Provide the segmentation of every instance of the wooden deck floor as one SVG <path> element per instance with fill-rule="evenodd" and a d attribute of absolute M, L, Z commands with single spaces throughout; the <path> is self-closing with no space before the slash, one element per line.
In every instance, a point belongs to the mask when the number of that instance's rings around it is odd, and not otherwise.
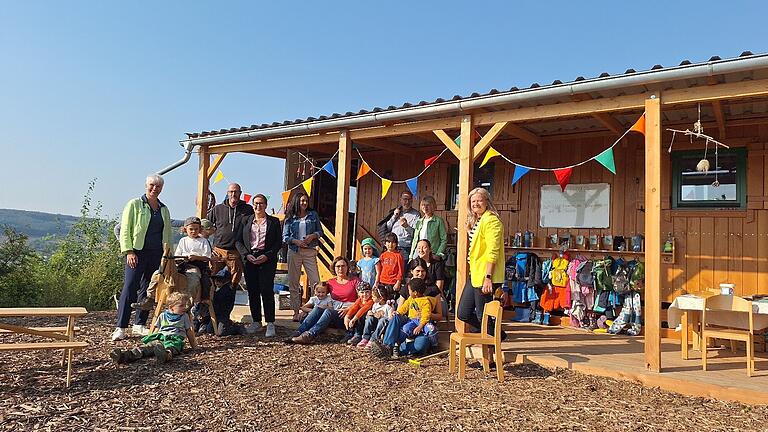
<path fill-rule="evenodd" d="M 550 327 L 514 323 L 504 324 L 510 337 L 502 344 L 506 361 L 515 363 L 530 362 L 544 366 L 566 368 L 588 374 L 638 382 L 649 387 L 657 387 L 687 395 L 707 397 L 753 404 L 768 404 L 768 356 L 764 353 L 757 353 L 755 377 L 746 377 L 746 361 L 743 352 L 709 348 L 708 371 L 702 371 L 699 351 L 691 351 L 691 360 L 682 360 L 679 340 L 662 339 L 662 373 L 656 373 L 645 370 L 642 337 L 599 335 L 570 328 Z"/>

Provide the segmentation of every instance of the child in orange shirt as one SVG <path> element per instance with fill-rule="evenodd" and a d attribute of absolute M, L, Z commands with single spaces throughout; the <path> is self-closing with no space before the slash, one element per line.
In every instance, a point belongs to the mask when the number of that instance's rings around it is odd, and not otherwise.
<path fill-rule="evenodd" d="M 345 335 L 345 342 L 350 345 L 355 346 L 362 340 L 366 314 L 370 311 L 374 304 L 372 297 L 372 290 L 370 284 L 360 281 L 357 286 L 358 298 L 353 305 L 349 307 L 344 318 L 344 324 L 347 331 Z"/>
<path fill-rule="evenodd" d="M 390 298 L 394 298 L 399 291 L 404 272 L 404 260 L 398 248 L 398 237 L 393 233 L 388 233 L 384 238 L 384 243 L 387 250 L 381 254 L 379 262 L 381 265 L 381 271 L 379 279 L 379 285 L 384 286 L 388 293 Z"/>

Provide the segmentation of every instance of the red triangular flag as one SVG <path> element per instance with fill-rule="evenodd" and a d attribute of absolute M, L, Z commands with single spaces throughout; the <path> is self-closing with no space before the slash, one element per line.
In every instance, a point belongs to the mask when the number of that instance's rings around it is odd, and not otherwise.
<path fill-rule="evenodd" d="M 440 155 L 435 155 L 437 156 L 434 156 L 424 160 L 424 166 L 425 168 L 430 166 L 431 165 L 438 159 Z"/>
<path fill-rule="evenodd" d="M 250 204 L 252 196 L 252 195 L 246 193 L 246 194 L 243 195 L 243 199 L 246 203 Z"/>
<path fill-rule="evenodd" d="M 562 169 L 558 169 L 554 170 L 554 174 L 557 180 L 561 187 L 561 189 L 564 193 L 566 187 L 570 180 L 572 174 L 573 168 L 566 168 Z"/>

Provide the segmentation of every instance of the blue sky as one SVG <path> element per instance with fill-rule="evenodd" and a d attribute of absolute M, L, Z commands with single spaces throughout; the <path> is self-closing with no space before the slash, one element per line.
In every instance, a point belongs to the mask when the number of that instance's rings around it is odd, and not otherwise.
<path fill-rule="evenodd" d="M 105 216 L 117 215 L 126 201 L 142 193 L 145 176 L 179 159 L 183 154 L 178 142 L 188 132 L 235 127 L 385 106 L 519 86 L 597 76 L 602 72 L 619 73 L 630 67 L 641 71 L 656 64 L 677 65 L 681 60 L 704 61 L 713 55 L 735 57 L 743 51 L 766 52 L 768 4 L 761 2 L 578 2 L 423 2 L 91 2 L 5 1 L 0 11 L 0 143 L 3 163 L 0 207 L 77 214 L 90 179 L 97 178 L 94 199 L 103 203 Z M 245 191 L 269 194 L 278 208 L 283 182 L 283 161 L 250 155 L 228 155 L 221 168 L 228 179 L 242 183 Z M 197 158 L 168 174 L 162 198 L 177 219 L 194 213 Z M 223 181 L 211 189 L 220 196 L 226 187 Z"/>

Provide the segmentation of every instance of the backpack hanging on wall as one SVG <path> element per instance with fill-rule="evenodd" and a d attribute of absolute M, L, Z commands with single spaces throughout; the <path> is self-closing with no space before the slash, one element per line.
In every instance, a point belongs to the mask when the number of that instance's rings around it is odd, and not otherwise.
<path fill-rule="evenodd" d="M 613 290 L 613 283 L 610 270 L 613 262 L 612 257 L 607 257 L 601 260 L 596 260 L 593 264 L 592 274 L 593 274 L 595 289 L 599 292 Z"/>

